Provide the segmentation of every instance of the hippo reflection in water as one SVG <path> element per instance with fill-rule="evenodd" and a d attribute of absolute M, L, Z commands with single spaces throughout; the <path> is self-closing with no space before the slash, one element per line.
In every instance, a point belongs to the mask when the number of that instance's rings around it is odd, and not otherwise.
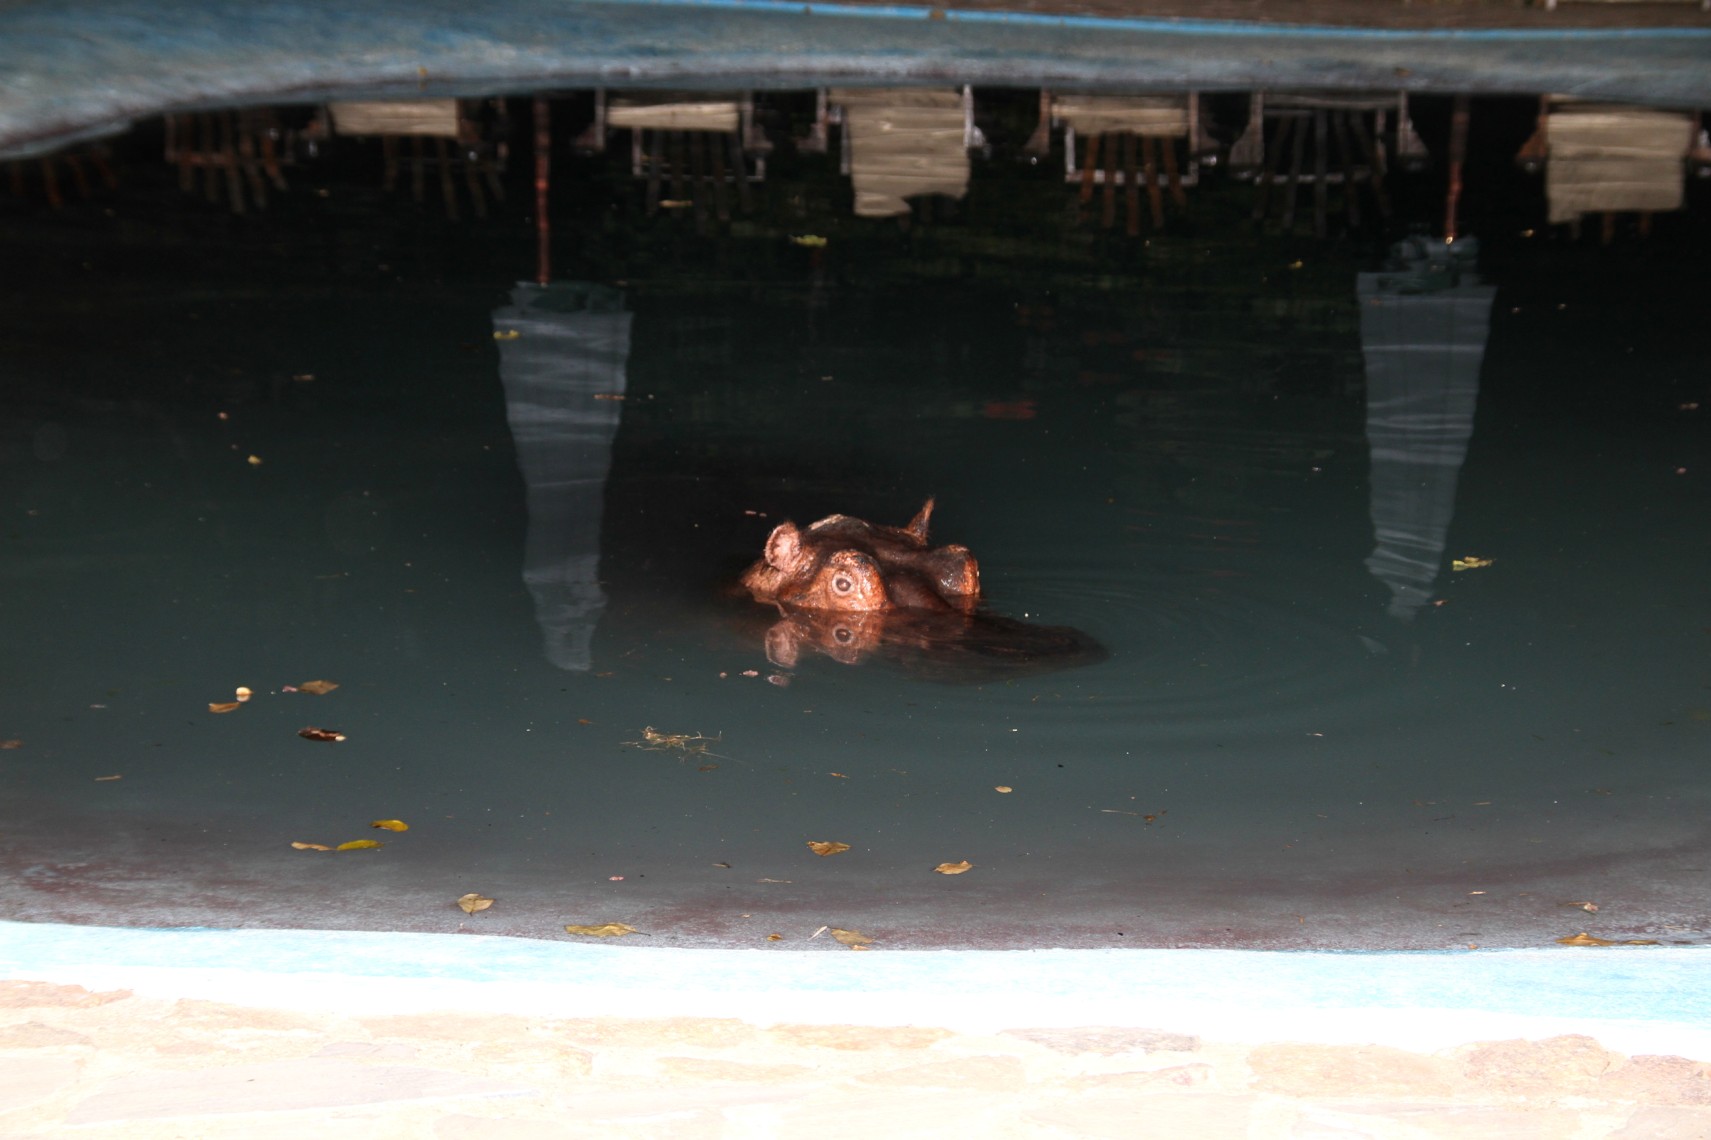
<path fill-rule="evenodd" d="M 775 605 L 782 616 L 766 633 L 766 655 L 774 665 L 793 669 L 807 653 L 820 653 L 844 664 L 857 664 L 877 655 L 934 680 L 977 682 L 1101 661 L 1106 653 L 1095 641 L 1073 629 L 1032 625 L 980 612 L 979 564 L 963 545 L 929 546 L 926 538 L 934 501 L 930 498 L 904 527 L 881 526 L 844 515 L 830 515 L 803 529 L 788 521 L 774 528 L 766 542 L 763 556 L 740 579 L 756 601 Z"/>

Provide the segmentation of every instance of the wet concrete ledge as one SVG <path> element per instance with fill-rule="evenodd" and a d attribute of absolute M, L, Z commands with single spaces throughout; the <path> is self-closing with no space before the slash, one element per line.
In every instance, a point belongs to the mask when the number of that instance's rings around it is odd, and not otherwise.
<path fill-rule="evenodd" d="M 501 94 L 606 85 L 809 87 L 822 83 L 948 83 L 1129 89 L 1373 88 L 1480 93 L 1556 93 L 1660 105 L 1711 105 L 1711 27 L 1359 27 L 881 4 L 804 4 L 773 0 L 526 0 L 469 4 L 460 0 L 258 0 L 242 4 L 197 0 L 73 0 L 57 3 L 0 2 L 0 158 L 47 152 L 74 140 L 119 131 L 135 120 L 165 112 L 254 104 L 315 102 L 331 97 Z"/>

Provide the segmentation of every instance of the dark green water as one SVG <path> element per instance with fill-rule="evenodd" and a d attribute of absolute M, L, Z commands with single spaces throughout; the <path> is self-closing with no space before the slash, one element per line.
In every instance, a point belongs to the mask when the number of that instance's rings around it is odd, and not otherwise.
<path fill-rule="evenodd" d="M 1711 745 L 1711 451 L 1703 210 L 1606 249 L 1513 223 L 1503 186 L 1489 186 L 1481 273 L 1424 293 L 1380 275 L 1385 234 L 1321 242 L 1249 229 L 1245 188 L 1209 183 L 1167 233 L 1133 241 L 1076 222 L 1055 176 L 999 171 L 953 216 L 908 229 L 844 216 L 830 172 L 782 169 L 757 218 L 699 236 L 686 216 L 645 219 L 620 170 L 587 166 L 561 191 L 556 284 L 540 297 L 515 286 L 535 265 L 526 213 L 517 202 L 476 224 L 378 196 L 359 169 L 242 220 L 187 197 L 138 164 L 116 196 L 56 212 L 12 202 L 3 220 L 12 287 L 0 318 L 0 740 L 0 913 L 11 919 L 157 925 L 356 927 L 555 936 L 565 923 L 630 922 L 660 944 L 793 945 L 822 925 L 860 929 L 893 946 L 1154 945 L 1370 947 L 1539 944 L 1575 932 L 1698 943 L 1705 935 Z M 899 524 L 935 494 L 934 538 L 975 552 L 992 613 L 1085 631 L 1110 657 L 1080 668 L 954 685 L 884 663 L 768 662 L 761 639 L 772 615 L 729 589 L 777 521 L 844 513 Z M 324 855 L 289 845 L 372 838 L 384 848 Z M 468 891 L 499 900 L 468 919 L 451 904 Z M 646 729 L 709 741 L 638 748 Z M 322 677 L 341 686 L 326 696 L 280 690 Z M 235 712 L 209 713 L 243 684 L 256 694 Z M 338 744 L 301 739 L 305 725 L 343 732 Z M 804 845 L 820 839 L 852 848 L 822 859 Z"/>

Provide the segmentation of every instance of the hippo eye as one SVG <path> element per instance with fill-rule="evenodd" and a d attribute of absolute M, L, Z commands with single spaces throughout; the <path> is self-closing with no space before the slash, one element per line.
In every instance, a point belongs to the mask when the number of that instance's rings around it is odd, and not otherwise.
<path fill-rule="evenodd" d="M 834 591 L 839 594 L 850 594 L 854 589 L 854 581 L 846 574 L 838 574 L 832 580 L 831 584 Z"/>
<path fill-rule="evenodd" d="M 833 639 L 842 644 L 848 644 L 855 638 L 852 630 L 845 626 L 838 626 L 833 631 Z"/>

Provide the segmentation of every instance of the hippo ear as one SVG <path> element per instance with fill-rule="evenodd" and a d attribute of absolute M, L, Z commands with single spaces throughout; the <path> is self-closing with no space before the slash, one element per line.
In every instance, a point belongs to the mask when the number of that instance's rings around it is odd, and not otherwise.
<path fill-rule="evenodd" d="M 767 539 L 764 550 L 766 562 L 775 569 L 792 570 L 800 560 L 800 535 L 795 525 L 788 521 L 776 526 Z"/>
<path fill-rule="evenodd" d="M 911 521 L 904 529 L 924 546 L 927 540 L 929 522 L 935 503 L 934 498 L 929 497 Z"/>

